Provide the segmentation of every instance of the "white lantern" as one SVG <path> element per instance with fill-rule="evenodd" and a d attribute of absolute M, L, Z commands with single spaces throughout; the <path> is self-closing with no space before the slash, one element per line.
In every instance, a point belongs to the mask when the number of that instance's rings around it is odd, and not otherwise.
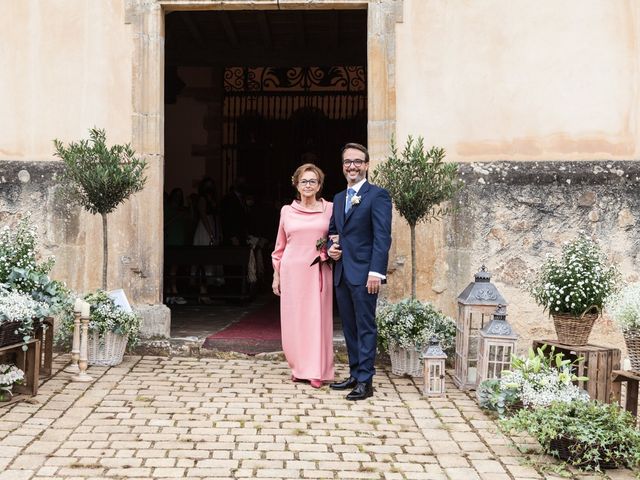
<path fill-rule="evenodd" d="M 506 320 L 506 306 L 500 304 L 496 310 L 491 321 L 480 332 L 480 346 L 479 350 L 477 386 L 483 381 L 489 379 L 497 379 L 501 378 L 502 372 L 510 368 L 512 355 L 515 351 L 516 342 L 518 337 L 513 331 L 511 326 Z"/>
<path fill-rule="evenodd" d="M 445 361 L 447 356 L 442 349 L 437 339 L 433 336 L 428 347 L 423 354 L 422 357 L 424 364 L 424 380 L 423 393 L 427 396 L 445 396 Z"/>
<path fill-rule="evenodd" d="M 498 305 L 506 305 L 507 303 L 495 286 L 490 281 L 491 275 L 483 264 L 481 268 L 474 276 L 474 282 L 470 283 L 458 297 L 458 312 L 456 323 L 455 368 L 453 379 L 456 386 L 464 390 L 476 388 L 477 380 L 479 341 L 480 330 L 487 324 Z"/>

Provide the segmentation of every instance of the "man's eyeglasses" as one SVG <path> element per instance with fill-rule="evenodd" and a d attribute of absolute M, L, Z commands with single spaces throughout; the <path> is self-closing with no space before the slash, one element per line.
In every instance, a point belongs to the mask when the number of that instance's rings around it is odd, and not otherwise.
<path fill-rule="evenodd" d="M 350 160 L 348 159 L 344 159 L 343 162 L 343 166 L 347 167 L 351 165 L 352 164 L 357 167 L 361 167 L 365 162 L 364 160 L 360 159 Z"/>
<path fill-rule="evenodd" d="M 313 187 L 314 186 L 318 185 L 318 180 L 314 179 L 308 179 L 310 180 L 304 179 L 302 180 L 301 180 L 297 183 L 301 186 L 305 186 L 308 185 Z"/>

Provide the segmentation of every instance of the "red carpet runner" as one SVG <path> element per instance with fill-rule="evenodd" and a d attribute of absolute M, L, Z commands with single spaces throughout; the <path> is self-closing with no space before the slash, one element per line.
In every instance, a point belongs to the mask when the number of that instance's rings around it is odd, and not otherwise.
<path fill-rule="evenodd" d="M 224 351 L 233 351 L 253 355 L 258 353 L 278 351 L 282 350 L 280 324 L 280 311 L 279 299 L 274 299 L 256 310 L 247 314 L 238 321 L 230 325 L 217 333 L 209 335 L 205 340 L 203 347 L 209 349 Z"/>

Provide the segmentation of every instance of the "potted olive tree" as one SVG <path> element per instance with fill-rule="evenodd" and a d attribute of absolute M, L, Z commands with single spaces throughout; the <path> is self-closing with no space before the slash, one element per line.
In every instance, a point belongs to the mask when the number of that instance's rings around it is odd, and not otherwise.
<path fill-rule="evenodd" d="M 93 128 L 90 132 L 90 138 L 64 146 L 60 140 L 54 140 L 56 154 L 64 163 L 62 178 L 61 193 L 69 200 L 80 205 L 92 214 L 100 214 L 102 218 L 103 232 L 103 254 L 102 289 L 107 290 L 108 251 L 108 230 L 107 215 L 113 211 L 124 201 L 143 188 L 146 181 L 144 174 L 146 163 L 143 159 L 137 158 L 130 144 L 107 147 L 105 130 Z"/>
<path fill-rule="evenodd" d="M 409 135 L 405 148 L 400 155 L 393 137 L 391 141 L 391 155 L 376 167 L 373 173 L 372 181 L 389 192 L 396 210 L 409 223 L 411 243 L 411 298 L 416 299 L 417 268 L 416 261 L 416 227 L 420 222 L 436 220 L 451 213 L 451 209 L 440 207 L 442 203 L 452 199 L 463 183 L 457 178 L 458 164 L 444 162 L 445 153 L 444 149 L 436 147 L 425 150 L 423 137 L 418 137 L 417 142 Z"/>
<path fill-rule="evenodd" d="M 409 225 L 411 242 L 411 298 L 379 309 L 377 319 L 381 346 L 389 352 L 392 364 L 392 373 L 420 376 L 420 352 L 426 345 L 432 334 L 436 334 L 442 344 L 446 346 L 455 336 L 455 323 L 439 312 L 430 303 L 423 303 L 416 299 L 417 270 L 416 251 L 416 227 L 419 222 L 437 220 L 450 213 L 452 209 L 439 206 L 444 202 L 451 200 L 462 184 L 457 175 L 458 169 L 457 164 L 444 162 L 445 150 L 434 146 L 426 151 L 423 138 L 419 137 L 414 141 L 413 137 L 409 136 L 404 149 L 400 154 L 393 138 L 391 142 L 391 155 L 374 169 L 372 181 L 388 191 L 396 209 Z"/>

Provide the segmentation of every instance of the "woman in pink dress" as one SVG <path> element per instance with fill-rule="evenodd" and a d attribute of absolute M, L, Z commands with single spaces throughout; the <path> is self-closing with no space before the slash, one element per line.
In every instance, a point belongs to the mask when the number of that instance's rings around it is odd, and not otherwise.
<path fill-rule="evenodd" d="M 319 388 L 334 377 L 333 348 L 332 272 L 324 244 L 318 249 L 318 243 L 322 238 L 326 241 L 333 204 L 322 199 L 320 195 L 325 175 L 315 164 L 308 163 L 299 167 L 293 174 L 292 183 L 298 192 L 298 198 L 281 209 L 279 228 L 272 260 L 274 269 L 273 292 L 280 296 L 282 340 L 283 349 L 292 372 L 292 381 L 309 381 L 312 387 Z M 319 255 L 321 260 L 311 265 Z"/>

